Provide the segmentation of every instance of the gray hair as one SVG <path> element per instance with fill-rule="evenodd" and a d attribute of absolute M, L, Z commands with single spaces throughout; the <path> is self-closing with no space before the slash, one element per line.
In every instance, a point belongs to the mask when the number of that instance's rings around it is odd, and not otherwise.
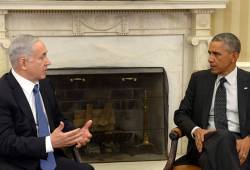
<path fill-rule="evenodd" d="M 12 41 L 12 42 L 9 49 L 9 57 L 12 67 L 14 67 L 15 66 L 17 62 L 19 57 L 22 55 L 26 57 L 30 57 L 32 54 L 33 50 L 33 46 L 38 40 L 39 42 L 39 38 L 31 35 L 21 35 L 17 37 Z"/>
<path fill-rule="evenodd" d="M 215 35 L 211 41 L 213 42 L 214 41 L 223 41 L 228 47 L 228 51 L 231 52 L 237 52 L 239 54 L 241 50 L 241 44 L 239 39 L 238 38 L 238 37 L 231 33 L 221 33 L 216 35 Z"/>

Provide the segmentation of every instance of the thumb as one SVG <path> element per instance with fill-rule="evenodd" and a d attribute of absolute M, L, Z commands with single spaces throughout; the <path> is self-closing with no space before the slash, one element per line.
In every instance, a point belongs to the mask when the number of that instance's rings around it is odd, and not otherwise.
<path fill-rule="evenodd" d="M 56 130 L 61 131 L 64 129 L 64 124 L 61 120 L 60 123 L 58 127 L 57 126 Z"/>
<path fill-rule="evenodd" d="M 89 129 L 92 125 L 93 121 L 92 120 L 88 120 L 83 127 L 83 129 Z"/>

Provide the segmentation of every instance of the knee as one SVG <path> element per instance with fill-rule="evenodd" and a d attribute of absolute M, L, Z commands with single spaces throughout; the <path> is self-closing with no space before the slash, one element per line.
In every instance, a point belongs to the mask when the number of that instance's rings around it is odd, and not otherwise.
<path fill-rule="evenodd" d="M 220 144 L 225 145 L 235 145 L 235 141 L 236 141 L 234 136 L 231 132 L 224 130 L 219 130 L 218 129 L 217 134 L 220 140 Z"/>

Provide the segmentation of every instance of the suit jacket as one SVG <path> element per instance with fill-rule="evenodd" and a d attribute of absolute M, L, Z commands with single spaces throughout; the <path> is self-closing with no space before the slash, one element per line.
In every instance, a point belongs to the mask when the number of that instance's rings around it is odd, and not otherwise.
<path fill-rule="evenodd" d="M 21 87 L 18 83 L 14 77 L 10 71 L 0 79 L 0 167 L 4 169 L 1 163 L 9 163 L 25 169 L 34 170 L 39 164 L 39 160 L 47 157 L 45 145 L 45 137 L 37 137 L 37 131 L 33 115 L 31 109 L 23 91 Z M 43 80 L 39 81 L 40 87 L 41 96 L 42 96 L 47 115 L 49 122 L 51 132 L 58 126 L 60 121 L 63 121 L 65 124 L 64 132 L 73 129 L 73 125 L 67 120 L 63 117 L 58 108 L 55 96 L 53 87 L 48 79 Z M 61 154 L 60 150 L 55 150 L 54 153 L 57 154 Z"/>
<path fill-rule="evenodd" d="M 196 126 L 206 129 L 208 125 L 209 112 L 211 107 L 213 94 L 214 86 L 217 76 L 211 73 L 210 70 L 202 70 L 204 71 L 199 71 L 192 74 L 186 93 L 183 99 L 180 104 L 179 109 L 175 111 L 174 120 L 177 126 L 180 127 L 185 134 L 189 139 L 187 152 L 193 155 L 198 153 L 196 148 L 194 139 L 192 138 L 191 133 L 192 129 Z M 250 119 L 250 73 L 238 68 L 237 71 L 237 81 L 238 109 L 239 113 L 240 133 L 242 137 L 250 135 L 250 123 L 248 122 Z"/>

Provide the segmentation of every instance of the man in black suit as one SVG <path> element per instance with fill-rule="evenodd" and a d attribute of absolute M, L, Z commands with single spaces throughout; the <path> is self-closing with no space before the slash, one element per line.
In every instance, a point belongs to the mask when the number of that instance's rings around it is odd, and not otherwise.
<path fill-rule="evenodd" d="M 234 35 L 230 33 L 222 33 L 215 36 L 210 43 L 208 53 L 209 53 L 209 57 L 208 61 L 210 65 L 210 69 L 196 72 L 192 74 L 189 84 L 184 97 L 180 104 L 179 109 L 175 111 L 174 120 L 176 124 L 185 134 L 188 138 L 188 143 L 187 154 L 176 161 L 176 165 L 186 163 L 195 164 L 199 164 L 203 170 L 250 170 L 250 153 L 249 155 L 250 144 L 250 73 L 236 67 L 236 62 L 240 53 L 241 47 L 239 39 Z M 222 86 L 225 90 L 225 97 L 224 102 L 218 102 L 217 91 Z M 220 103 L 225 103 L 225 107 L 218 112 L 218 105 L 223 105 Z M 218 120 L 218 117 L 224 110 L 225 113 L 223 117 Z M 218 121 L 222 122 L 224 121 L 222 128 L 220 127 Z M 221 83 L 222 78 L 226 80 Z"/>
<path fill-rule="evenodd" d="M 93 170 L 93 167 L 88 164 L 82 164 L 66 158 L 60 148 L 75 146 L 80 147 L 87 144 L 92 136 L 89 131 L 92 121 L 90 120 L 81 128 L 75 129 L 71 123 L 63 117 L 58 108 L 53 88 L 50 82 L 46 77 L 47 66 L 51 64 L 47 56 L 47 50 L 43 42 L 39 39 L 30 35 L 20 35 L 12 43 L 9 50 L 9 55 L 12 68 L 10 72 L 5 74 L 0 80 L 0 169 L 7 170 L 37 170 L 41 169 L 46 170 L 68 170 L 72 169 L 77 170 Z M 48 135 L 41 135 L 42 125 Z M 39 124 L 41 117 L 44 118 L 43 123 Z M 37 91 L 33 90 L 36 85 Z"/>

